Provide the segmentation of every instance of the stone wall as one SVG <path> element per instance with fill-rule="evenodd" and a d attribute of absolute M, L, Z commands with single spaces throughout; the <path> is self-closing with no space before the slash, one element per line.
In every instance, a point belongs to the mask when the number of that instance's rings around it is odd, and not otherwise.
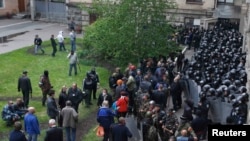
<path fill-rule="evenodd" d="M 85 27 L 89 25 L 89 13 L 83 10 L 76 6 L 78 4 L 70 4 L 68 5 L 67 18 L 68 24 L 72 21 L 70 20 L 74 20 L 74 21 L 76 24 L 76 30 L 82 30 L 80 31 L 77 32 L 83 32 L 81 31 L 85 29 Z"/>

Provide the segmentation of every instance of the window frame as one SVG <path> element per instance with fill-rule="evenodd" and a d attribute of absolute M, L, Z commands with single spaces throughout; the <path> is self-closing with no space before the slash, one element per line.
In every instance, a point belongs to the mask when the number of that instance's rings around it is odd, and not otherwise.
<path fill-rule="evenodd" d="M 51 0 L 51 2 L 60 3 L 65 3 L 67 1 L 65 0 Z"/>
<path fill-rule="evenodd" d="M 218 3 L 227 4 L 234 4 L 234 2 L 236 0 L 232 0 L 233 2 L 227 2 L 227 0 L 223 0 L 223 2 L 222 2 L 218 0 Z"/>
<path fill-rule="evenodd" d="M 186 0 L 186 3 L 189 4 L 202 4 L 203 2 L 203 0 Z"/>
<path fill-rule="evenodd" d="M 0 0 L 0 2 L 1 4 L 0 4 L 0 9 L 2 9 L 5 8 L 5 0 Z M 2 5 L 2 6 L 1 6 Z"/>

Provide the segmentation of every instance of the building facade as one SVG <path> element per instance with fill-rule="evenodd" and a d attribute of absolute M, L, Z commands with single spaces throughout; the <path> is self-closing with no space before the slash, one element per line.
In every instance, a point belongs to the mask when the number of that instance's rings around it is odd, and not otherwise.
<path fill-rule="evenodd" d="M 9 18 L 13 15 L 18 14 L 16 13 L 27 12 L 29 9 L 29 0 L 0 0 L 0 17 L 7 18 L 5 17 Z"/>

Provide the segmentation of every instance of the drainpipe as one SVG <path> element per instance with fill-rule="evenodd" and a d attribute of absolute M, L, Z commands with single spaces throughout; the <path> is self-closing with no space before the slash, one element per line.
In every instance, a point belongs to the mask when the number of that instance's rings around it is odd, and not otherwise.
<path fill-rule="evenodd" d="M 35 1 L 34 0 L 30 0 L 30 8 L 31 20 L 34 21 L 35 19 Z"/>
<path fill-rule="evenodd" d="M 46 17 L 47 21 L 50 21 L 49 12 L 49 4 L 48 0 L 45 0 L 45 5 Z"/>

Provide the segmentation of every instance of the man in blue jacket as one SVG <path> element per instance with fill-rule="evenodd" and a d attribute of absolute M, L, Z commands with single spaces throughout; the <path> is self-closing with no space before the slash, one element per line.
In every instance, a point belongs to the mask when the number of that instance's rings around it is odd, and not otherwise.
<path fill-rule="evenodd" d="M 109 137 L 110 127 L 110 125 L 114 123 L 114 118 L 115 114 L 113 112 L 109 107 L 109 105 L 108 101 L 104 100 L 102 104 L 102 107 L 98 110 L 97 117 L 97 121 L 101 127 L 102 126 L 104 129 L 104 136 L 103 141 L 108 141 Z"/>
<path fill-rule="evenodd" d="M 25 115 L 24 120 L 24 125 L 25 129 L 24 127 L 26 133 L 28 134 L 28 141 L 37 141 L 37 138 L 40 133 L 40 129 L 38 120 L 35 114 L 35 108 L 33 107 L 29 107 L 28 109 L 28 113 Z"/>

